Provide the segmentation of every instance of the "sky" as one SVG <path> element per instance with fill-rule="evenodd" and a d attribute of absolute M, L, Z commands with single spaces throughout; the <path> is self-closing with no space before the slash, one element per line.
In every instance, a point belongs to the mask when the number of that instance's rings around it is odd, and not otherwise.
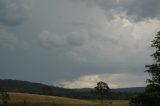
<path fill-rule="evenodd" d="M 155 34 L 160 30 L 160 0 L 0 0 L 0 74 L 0 79 L 16 79 L 43 83 L 66 88 L 87 88 L 94 87 L 98 81 L 102 81 L 107 82 L 110 88 L 138 87 L 146 85 L 145 80 L 149 77 L 147 73 L 143 73 L 146 70 L 145 65 L 153 63 L 151 55 L 154 50 L 150 46 Z"/>

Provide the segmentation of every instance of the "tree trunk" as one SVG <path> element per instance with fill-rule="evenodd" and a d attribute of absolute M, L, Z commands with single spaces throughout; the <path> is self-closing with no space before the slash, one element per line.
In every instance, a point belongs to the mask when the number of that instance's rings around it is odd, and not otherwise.
<path fill-rule="evenodd" d="M 101 106 L 103 106 L 103 95 L 101 95 Z"/>

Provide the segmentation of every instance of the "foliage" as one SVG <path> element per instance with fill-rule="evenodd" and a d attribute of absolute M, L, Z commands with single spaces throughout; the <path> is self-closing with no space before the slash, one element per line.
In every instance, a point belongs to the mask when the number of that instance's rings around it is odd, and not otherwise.
<path fill-rule="evenodd" d="M 160 92 L 160 86 L 157 84 L 151 84 L 147 85 L 147 87 L 145 88 L 145 92 L 148 93 L 156 92 Z"/>
<path fill-rule="evenodd" d="M 104 82 L 100 81 L 101 82 L 98 82 L 96 87 L 95 88 L 95 92 L 96 94 L 101 96 L 102 97 L 106 95 L 107 93 L 108 95 L 109 89 L 110 91 L 108 84 Z"/>
<path fill-rule="evenodd" d="M 160 106 L 160 101 L 159 103 L 160 97 L 160 93 L 154 92 L 150 93 L 143 93 L 135 96 L 131 98 L 130 102 L 130 106 Z"/>
<path fill-rule="evenodd" d="M 98 81 L 96 88 L 95 86 L 95 91 L 96 95 L 100 96 L 101 100 L 101 105 L 103 106 L 103 101 L 104 97 L 106 97 L 109 92 L 110 89 L 109 88 L 108 84 L 104 82 L 100 81 L 99 83 Z"/>
<path fill-rule="evenodd" d="M 153 39 L 151 47 L 155 48 L 157 50 L 150 56 L 152 56 L 154 60 L 154 64 L 149 65 L 145 66 L 149 69 L 145 71 L 147 72 L 152 76 L 151 79 L 147 79 L 147 83 L 148 82 L 151 84 L 156 84 L 160 86 L 160 32 L 158 32 L 154 38 L 154 41 Z"/>
<path fill-rule="evenodd" d="M 146 67 L 149 68 L 145 71 L 148 72 L 151 77 L 150 79 L 147 79 L 147 81 L 149 84 L 145 89 L 145 93 L 144 93 L 137 95 L 136 96 L 131 98 L 130 103 L 131 106 L 160 106 L 160 100 L 159 102 L 160 98 L 160 32 L 158 32 L 154 38 L 154 41 L 153 39 L 151 47 L 155 48 L 155 52 L 151 55 L 153 57 L 154 61 L 154 63 L 150 65 L 146 65 Z"/>
<path fill-rule="evenodd" d="M 7 92 L 4 88 L 0 87 L 0 96 L 3 106 L 8 106 L 8 102 L 10 99 L 10 98 Z"/>
<path fill-rule="evenodd" d="M 54 90 L 52 86 L 49 86 L 47 85 L 42 88 L 43 92 L 43 94 L 48 95 L 53 95 L 53 90 Z"/>

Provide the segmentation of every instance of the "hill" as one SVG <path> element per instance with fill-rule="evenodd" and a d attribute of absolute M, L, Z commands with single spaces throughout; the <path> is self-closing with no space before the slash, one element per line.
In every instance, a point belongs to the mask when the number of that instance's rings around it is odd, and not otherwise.
<path fill-rule="evenodd" d="M 116 92 L 129 93 L 140 93 L 144 92 L 145 87 L 132 87 L 130 88 L 119 88 L 111 89 L 111 92 Z M 90 92 L 94 90 L 93 88 L 78 88 L 73 90 L 76 90 L 74 91 L 81 92 Z"/>
<path fill-rule="evenodd" d="M 0 80 L 0 86 L 3 87 L 8 91 L 13 91 L 17 92 L 15 91 L 22 92 L 40 92 L 41 91 L 43 86 L 45 86 L 45 84 L 37 83 L 30 82 L 26 81 L 16 80 L 6 79 L 8 80 Z"/>
<path fill-rule="evenodd" d="M 9 79 L 5 79 L 7 80 L 0 80 L 0 87 L 4 87 L 7 91 L 14 92 L 23 92 L 34 93 L 38 93 L 38 94 L 43 92 L 46 87 L 51 88 L 53 89 L 55 94 L 68 93 L 72 92 L 72 90 L 63 88 L 57 87 L 52 86 L 40 83 L 36 83 L 27 81 L 15 80 Z"/>
<path fill-rule="evenodd" d="M 112 89 L 112 92 L 118 92 L 131 93 L 140 93 L 144 92 L 145 88 L 146 87 L 134 87 L 130 88 L 122 88 Z"/>

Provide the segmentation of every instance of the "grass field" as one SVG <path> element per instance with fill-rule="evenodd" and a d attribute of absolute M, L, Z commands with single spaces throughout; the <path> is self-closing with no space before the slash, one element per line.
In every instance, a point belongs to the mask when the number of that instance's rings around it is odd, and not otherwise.
<path fill-rule="evenodd" d="M 74 99 L 62 97 L 50 96 L 38 95 L 34 94 L 20 93 L 9 93 L 11 99 L 9 103 L 10 106 L 99 106 L 100 101 L 96 100 L 86 100 Z M 128 101 L 122 100 L 112 100 L 108 101 L 108 100 L 103 102 L 106 104 L 103 106 L 128 106 Z"/>

